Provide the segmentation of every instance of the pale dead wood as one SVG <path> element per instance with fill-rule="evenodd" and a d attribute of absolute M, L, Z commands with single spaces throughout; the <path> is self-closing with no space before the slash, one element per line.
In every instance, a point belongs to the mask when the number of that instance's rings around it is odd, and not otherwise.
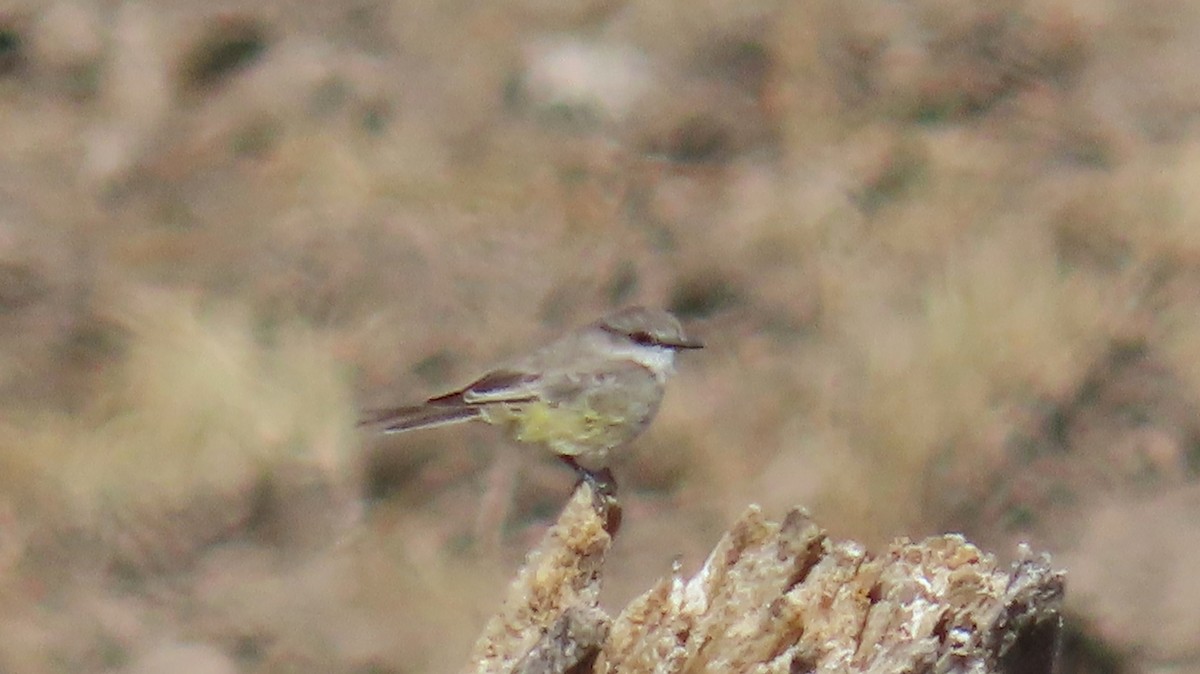
<path fill-rule="evenodd" d="M 1022 550 L 1022 560 L 1006 566 L 957 535 L 933 537 L 917 543 L 900 540 L 876 556 L 855 543 L 831 541 L 802 509 L 792 509 L 780 523 L 768 521 L 754 505 L 723 536 L 700 571 L 689 579 L 678 573 L 663 579 L 611 619 L 597 605 L 604 558 L 612 539 L 617 508 L 614 498 L 595 498 L 588 486 L 582 484 L 511 586 L 503 609 L 489 622 L 476 646 L 468 672 L 685 673 L 911 672 L 1048 674 L 1053 671 L 1059 641 L 1064 575 L 1051 567 L 1049 557 Z"/>

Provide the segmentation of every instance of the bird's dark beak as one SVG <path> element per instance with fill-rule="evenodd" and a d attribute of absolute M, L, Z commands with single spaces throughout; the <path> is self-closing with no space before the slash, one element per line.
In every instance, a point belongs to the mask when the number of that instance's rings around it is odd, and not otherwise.
<path fill-rule="evenodd" d="M 684 338 L 679 340 L 675 340 L 664 344 L 663 345 L 673 349 L 699 349 L 704 348 L 704 344 L 698 340 Z"/>

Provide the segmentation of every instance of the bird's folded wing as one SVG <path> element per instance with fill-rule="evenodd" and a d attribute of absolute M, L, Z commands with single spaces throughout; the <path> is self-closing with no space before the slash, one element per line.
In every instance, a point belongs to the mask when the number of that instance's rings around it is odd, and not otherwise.
<path fill-rule="evenodd" d="M 467 421 L 479 417 L 484 405 L 491 403 L 514 403 L 527 402 L 537 399 L 537 392 L 533 389 L 538 379 L 537 375 L 510 371 L 497 371 L 488 374 L 463 389 L 429 399 L 425 404 L 389 408 L 369 411 L 359 420 L 359 425 L 382 426 L 383 432 L 396 432 L 421 428 L 427 428 Z"/>
<path fill-rule="evenodd" d="M 537 395 L 534 387 L 539 377 L 532 373 L 501 370 L 490 373 L 462 389 L 427 400 L 427 405 L 442 406 L 478 405 L 491 403 L 514 402 L 526 402 L 536 399 Z"/>

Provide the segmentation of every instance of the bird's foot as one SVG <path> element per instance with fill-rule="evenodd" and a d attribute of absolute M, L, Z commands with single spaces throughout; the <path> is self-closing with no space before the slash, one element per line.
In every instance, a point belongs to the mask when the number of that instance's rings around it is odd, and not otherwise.
<path fill-rule="evenodd" d="M 560 459 L 574 470 L 578 477 L 575 488 L 578 489 L 580 484 L 587 484 L 593 493 L 595 510 L 604 516 L 606 531 L 614 535 L 620 527 L 622 516 L 621 508 L 617 500 L 617 483 L 611 469 L 605 468 L 593 471 L 579 464 L 574 457 L 561 455 Z"/>

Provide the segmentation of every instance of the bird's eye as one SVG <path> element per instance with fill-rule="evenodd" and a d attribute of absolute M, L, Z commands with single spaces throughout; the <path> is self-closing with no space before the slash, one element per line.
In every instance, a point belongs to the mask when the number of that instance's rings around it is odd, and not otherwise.
<path fill-rule="evenodd" d="M 658 341 L 650 333 L 643 331 L 638 331 L 630 334 L 630 338 L 637 344 L 645 346 L 649 346 L 658 344 Z"/>

